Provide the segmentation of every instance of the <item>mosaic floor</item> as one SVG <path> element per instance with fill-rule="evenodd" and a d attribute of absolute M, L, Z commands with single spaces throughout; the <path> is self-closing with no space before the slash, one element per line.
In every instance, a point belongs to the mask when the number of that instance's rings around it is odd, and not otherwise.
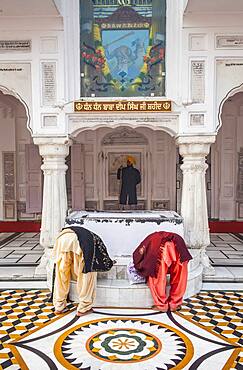
<path fill-rule="evenodd" d="M 243 292 L 203 292 L 190 299 L 186 300 L 180 312 L 163 314 L 152 310 L 107 309 L 95 308 L 94 312 L 83 317 L 76 317 L 75 307 L 70 304 L 68 313 L 61 316 L 55 316 L 52 305 L 48 301 L 48 292 L 35 290 L 26 291 L 20 290 L 5 290 L 0 292 L 0 369 L 20 369 L 40 370 L 51 369 L 116 370 L 128 369 L 132 370 L 197 369 L 212 370 L 243 369 Z"/>

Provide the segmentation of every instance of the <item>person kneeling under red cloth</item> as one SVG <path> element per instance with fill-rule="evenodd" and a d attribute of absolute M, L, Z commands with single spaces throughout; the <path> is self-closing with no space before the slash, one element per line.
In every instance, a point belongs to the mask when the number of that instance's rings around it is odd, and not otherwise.
<path fill-rule="evenodd" d="M 153 309 L 157 309 L 163 312 L 179 310 L 182 303 L 184 292 L 185 294 L 188 274 L 188 261 L 193 258 L 190 254 L 182 237 L 173 233 L 160 231 L 162 232 L 155 232 L 151 234 L 143 240 L 133 253 L 133 258 L 134 266 L 140 275 L 146 278 L 149 287 L 154 301 Z M 166 294 L 166 276 L 168 272 L 170 276 L 170 292 L 168 298 Z"/>
<path fill-rule="evenodd" d="M 67 297 L 69 292 L 71 276 L 77 282 L 76 286 L 78 299 L 77 316 L 81 316 L 91 311 L 95 298 L 97 274 L 98 271 L 109 271 L 115 262 L 110 259 L 106 248 L 103 242 L 99 236 L 82 227 L 76 226 L 64 228 L 57 238 L 54 247 L 54 260 L 55 264 L 54 271 L 53 302 L 56 314 L 61 314 L 66 311 L 67 301 Z"/>

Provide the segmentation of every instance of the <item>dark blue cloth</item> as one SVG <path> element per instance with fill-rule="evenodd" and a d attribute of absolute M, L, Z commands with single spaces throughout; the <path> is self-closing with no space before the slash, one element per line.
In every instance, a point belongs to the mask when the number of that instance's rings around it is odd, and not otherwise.
<path fill-rule="evenodd" d="M 84 266 L 83 273 L 93 272 L 97 271 L 108 271 L 113 267 L 113 262 L 110 258 L 104 243 L 100 237 L 94 233 L 82 227 L 76 226 L 69 226 L 68 228 L 75 232 L 77 236 L 79 243 L 83 253 L 85 265 Z"/>
<path fill-rule="evenodd" d="M 126 204 L 128 203 L 129 205 L 133 204 L 137 204 L 137 194 L 136 187 L 141 181 L 141 176 L 139 170 L 135 168 L 132 166 L 128 166 L 123 168 L 119 168 L 117 174 L 117 179 L 121 180 L 121 189 L 119 201 L 120 204 Z"/>

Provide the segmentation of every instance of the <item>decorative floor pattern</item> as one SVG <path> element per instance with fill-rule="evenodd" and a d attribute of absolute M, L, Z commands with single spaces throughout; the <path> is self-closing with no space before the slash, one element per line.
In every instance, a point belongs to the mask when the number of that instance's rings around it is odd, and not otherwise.
<path fill-rule="evenodd" d="M 3 290 L 0 294 L 0 369 L 28 369 L 33 370 L 60 369 L 105 370 L 119 370 L 126 369 L 129 365 L 129 370 L 200 369 L 206 370 L 211 369 L 218 370 L 243 369 L 243 292 L 203 292 L 185 301 L 180 312 L 163 314 L 149 309 L 142 310 L 114 309 L 95 309 L 93 313 L 82 317 L 76 317 L 74 305 L 69 305 L 70 310 L 66 315 L 56 316 L 53 311 L 53 307 L 48 301 L 48 291 Z"/>
<path fill-rule="evenodd" d="M 18 363 L 11 350 L 5 345 L 13 340 L 17 340 L 30 332 L 37 330 L 45 324 L 56 318 L 52 304 L 48 302 L 49 291 L 29 290 L 31 291 L 17 290 L 5 290 L 0 292 L 0 369 L 5 369 L 11 367 L 10 369 L 19 369 Z"/>
<path fill-rule="evenodd" d="M 220 291 L 218 292 L 202 292 L 191 298 L 186 300 L 186 304 L 183 305 L 178 315 L 185 318 L 189 321 L 197 322 L 197 325 L 205 329 L 209 332 L 219 335 L 224 338 L 230 343 L 234 343 L 240 346 L 242 350 L 238 349 L 234 352 L 233 362 L 231 368 L 243 369 L 243 292 L 232 292 Z"/>

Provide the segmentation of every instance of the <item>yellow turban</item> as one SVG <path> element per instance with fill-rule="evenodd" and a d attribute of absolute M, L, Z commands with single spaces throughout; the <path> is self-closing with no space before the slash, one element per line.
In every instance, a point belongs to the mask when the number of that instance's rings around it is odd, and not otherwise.
<path fill-rule="evenodd" d="M 127 155 L 127 159 L 126 157 L 127 161 L 128 161 L 132 164 L 135 165 L 136 163 L 136 161 L 134 157 L 130 155 L 128 157 Z"/>

